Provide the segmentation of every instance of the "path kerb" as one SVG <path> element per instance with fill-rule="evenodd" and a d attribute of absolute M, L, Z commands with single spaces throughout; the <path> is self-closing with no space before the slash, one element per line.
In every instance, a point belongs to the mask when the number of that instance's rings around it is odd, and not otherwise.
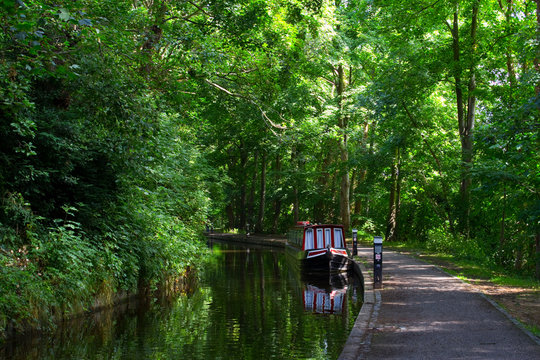
<path fill-rule="evenodd" d="M 367 330 L 375 326 L 381 303 L 381 298 L 380 291 L 373 288 L 373 282 L 372 273 L 366 269 L 365 265 L 360 261 L 355 259 L 353 266 L 354 271 L 359 276 L 362 281 L 364 289 L 364 301 L 360 311 L 356 319 L 353 327 L 338 360 L 353 360 L 357 359 L 364 353 L 368 351 L 371 342 L 372 334 Z"/>

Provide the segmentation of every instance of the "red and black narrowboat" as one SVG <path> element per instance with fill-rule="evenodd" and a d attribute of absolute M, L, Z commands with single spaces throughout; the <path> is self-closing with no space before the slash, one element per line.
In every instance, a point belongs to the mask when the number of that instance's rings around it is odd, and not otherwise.
<path fill-rule="evenodd" d="M 303 271 L 314 272 L 326 271 L 331 272 L 339 272 L 348 271 L 351 267 L 351 263 L 346 246 L 343 225 L 321 224 L 311 224 L 307 221 L 303 222 L 299 222 L 288 232 L 287 247 L 290 253 L 299 260 Z"/>

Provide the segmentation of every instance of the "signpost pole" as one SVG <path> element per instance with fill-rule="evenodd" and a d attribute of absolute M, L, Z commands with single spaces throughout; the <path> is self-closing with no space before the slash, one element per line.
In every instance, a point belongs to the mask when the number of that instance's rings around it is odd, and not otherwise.
<path fill-rule="evenodd" d="M 382 286 L 382 278 L 383 256 L 382 246 L 383 240 L 382 236 L 375 236 L 374 239 L 374 286 Z"/>
<path fill-rule="evenodd" d="M 352 254 L 353 256 L 358 255 L 357 237 L 357 233 L 358 231 L 357 229 L 353 229 L 352 232 L 353 245 Z"/>

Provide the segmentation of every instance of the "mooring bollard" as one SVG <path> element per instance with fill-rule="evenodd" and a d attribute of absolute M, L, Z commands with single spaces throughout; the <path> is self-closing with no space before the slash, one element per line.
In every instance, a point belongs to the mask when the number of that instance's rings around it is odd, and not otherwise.
<path fill-rule="evenodd" d="M 357 237 L 357 234 L 358 230 L 356 229 L 352 229 L 352 237 L 353 245 L 352 254 L 353 256 L 358 255 Z"/>
<path fill-rule="evenodd" d="M 382 260 L 383 260 L 382 253 L 382 246 L 383 240 L 382 236 L 375 236 L 374 239 L 374 284 L 377 285 L 381 285 L 382 283 L 382 269 L 383 265 Z"/>

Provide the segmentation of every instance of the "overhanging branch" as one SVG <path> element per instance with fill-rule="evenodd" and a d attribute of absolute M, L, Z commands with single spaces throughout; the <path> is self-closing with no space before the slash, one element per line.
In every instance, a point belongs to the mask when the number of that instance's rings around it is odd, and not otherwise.
<path fill-rule="evenodd" d="M 251 98 L 242 94 L 236 93 L 229 90 L 205 78 L 205 82 L 230 96 L 240 98 L 245 100 L 249 102 L 258 108 L 264 121 L 270 126 L 273 133 L 277 135 L 272 129 L 273 128 L 286 131 L 287 127 L 274 123 L 268 116 L 261 106 L 257 102 Z M 280 118 L 282 118 L 280 114 Z"/>

